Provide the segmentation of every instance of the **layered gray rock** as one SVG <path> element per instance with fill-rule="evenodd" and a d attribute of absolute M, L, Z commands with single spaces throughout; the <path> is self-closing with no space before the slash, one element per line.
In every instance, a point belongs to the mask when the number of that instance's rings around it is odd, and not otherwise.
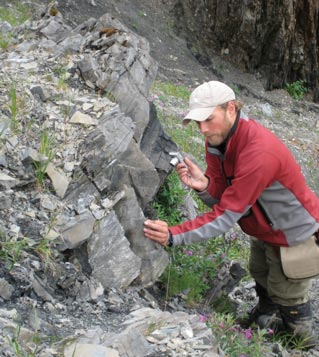
<path fill-rule="evenodd" d="M 88 244 L 88 257 L 89 263 L 92 269 L 92 276 L 102 283 L 103 288 L 112 288 L 110 287 L 125 288 L 128 286 L 137 278 L 140 273 L 141 263 L 141 259 L 131 251 L 129 243 L 124 234 L 124 231 L 117 217 L 114 212 L 112 212 L 99 222 Z"/>
<path fill-rule="evenodd" d="M 160 276 L 168 263 L 168 256 L 164 253 L 162 247 L 149 240 L 145 240 L 143 229 L 144 215 L 134 191 L 131 187 L 126 187 L 125 198 L 120 202 L 122 203 L 115 206 L 115 211 L 117 214 L 125 231 L 125 234 L 129 241 L 132 251 L 141 258 L 141 265 L 137 283 L 138 283 L 144 286 L 149 285 L 156 280 L 156 277 Z"/>
<path fill-rule="evenodd" d="M 89 86 L 103 90 L 109 97 L 114 99 L 119 104 L 122 111 L 132 118 L 136 126 L 134 137 L 138 142 L 141 138 L 149 118 L 149 107 L 147 99 L 147 94 L 156 75 L 157 71 L 157 64 L 149 55 L 149 44 L 145 39 L 133 33 L 125 26 L 109 14 L 105 14 L 96 21 L 91 19 L 76 28 L 74 32 L 80 31 L 82 35 L 87 31 L 90 31 L 89 35 L 86 34 L 83 47 L 87 53 L 79 63 L 79 69 L 83 78 Z"/>

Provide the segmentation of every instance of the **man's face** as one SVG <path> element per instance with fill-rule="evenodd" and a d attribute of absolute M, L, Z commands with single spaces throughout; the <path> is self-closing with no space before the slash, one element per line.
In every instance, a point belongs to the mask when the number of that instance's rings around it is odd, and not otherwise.
<path fill-rule="evenodd" d="M 217 146 L 223 143 L 227 136 L 234 122 L 231 118 L 229 113 L 227 109 L 223 109 L 220 107 L 216 107 L 213 113 L 205 120 L 197 123 L 200 130 L 201 134 L 203 134 L 208 141 L 209 144 L 213 146 Z"/>

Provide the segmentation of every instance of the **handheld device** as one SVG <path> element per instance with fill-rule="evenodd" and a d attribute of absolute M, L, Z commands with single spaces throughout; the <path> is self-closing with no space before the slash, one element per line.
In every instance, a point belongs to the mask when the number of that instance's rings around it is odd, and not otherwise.
<path fill-rule="evenodd" d="M 183 155 L 179 152 L 169 152 L 169 155 L 173 157 L 172 158 L 170 162 L 170 164 L 174 167 L 179 163 L 183 163 L 186 168 L 187 168 L 187 166 L 184 160 L 184 159 Z"/>

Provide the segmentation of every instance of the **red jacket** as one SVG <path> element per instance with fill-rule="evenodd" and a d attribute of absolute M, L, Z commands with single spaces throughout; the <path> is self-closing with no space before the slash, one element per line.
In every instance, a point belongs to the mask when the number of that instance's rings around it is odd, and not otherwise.
<path fill-rule="evenodd" d="M 237 222 L 244 232 L 259 239 L 278 246 L 293 246 L 306 240 L 319 229 L 319 199 L 307 185 L 304 177 L 299 166 L 286 146 L 272 133 L 254 120 L 241 117 L 236 120 L 231 135 L 227 141 L 224 153 L 216 148 L 206 145 L 206 159 L 207 165 L 206 174 L 210 180 L 207 190 L 198 194 L 201 199 L 213 209 L 211 211 L 181 224 L 169 228 L 173 236 L 174 245 L 188 244 L 212 238 L 228 231 Z"/>

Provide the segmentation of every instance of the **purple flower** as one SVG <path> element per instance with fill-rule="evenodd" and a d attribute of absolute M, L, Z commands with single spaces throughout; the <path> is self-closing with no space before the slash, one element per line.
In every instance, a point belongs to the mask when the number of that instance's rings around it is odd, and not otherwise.
<path fill-rule="evenodd" d="M 193 255 L 193 252 L 189 250 L 186 250 L 185 253 L 186 255 L 191 256 Z"/>
<path fill-rule="evenodd" d="M 245 338 L 248 340 L 250 340 L 252 336 L 252 333 L 250 328 L 248 329 L 246 329 L 245 332 Z"/>
<path fill-rule="evenodd" d="M 207 320 L 207 316 L 199 314 L 199 321 L 202 322 L 206 322 Z"/>

